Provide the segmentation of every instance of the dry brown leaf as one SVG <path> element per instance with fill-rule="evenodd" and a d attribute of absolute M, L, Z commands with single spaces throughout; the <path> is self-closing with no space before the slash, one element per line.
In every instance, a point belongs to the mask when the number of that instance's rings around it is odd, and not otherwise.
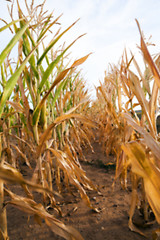
<path fill-rule="evenodd" d="M 152 57 L 151 57 L 146 45 L 144 40 L 143 37 L 139 23 L 137 19 L 136 18 L 136 22 L 140 33 L 141 39 L 141 49 L 143 53 L 144 57 L 152 71 L 154 78 L 159 88 L 160 88 L 160 75 L 158 70 L 153 60 L 152 61 Z"/>
<path fill-rule="evenodd" d="M 159 203 L 160 199 L 160 170 L 153 164 L 151 159 L 146 155 L 144 148 L 140 144 L 136 142 L 132 142 L 121 146 L 124 151 L 127 156 L 128 154 L 129 160 L 128 164 L 130 164 L 132 168 L 132 171 L 143 178 L 145 191 L 147 199 L 155 215 L 157 222 L 160 223 L 160 207 Z"/>
<path fill-rule="evenodd" d="M 6 189 L 7 195 L 8 193 L 11 198 L 11 200 L 5 203 L 7 204 L 11 204 L 13 205 L 22 211 L 23 211 L 31 215 L 34 215 L 38 221 L 39 224 L 40 222 L 40 218 L 43 218 L 52 231 L 59 235 L 68 240 L 83 240 L 83 239 L 79 232 L 73 228 L 69 226 L 64 225 L 63 223 L 50 214 L 44 209 L 43 205 L 39 204 L 38 204 L 33 200 L 19 196 Z"/>
<path fill-rule="evenodd" d="M 121 116 L 124 117 L 127 121 L 129 125 L 130 125 L 143 136 L 144 140 L 143 140 L 147 146 L 151 149 L 153 154 L 156 156 L 157 160 L 157 166 L 160 167 L 159 159 L 160 153 L 160 148 L 159 144 L 144 128 L 137 124 L 137 122 L 133 119 L 132 118 L 128 113 L 122 113 Z"/>
<path fill-rule="evenodd" d="M 31 169 L 32 169 L 29 161 L 27 157 L 16 145 L 11 143 L 10 145 L 16 150 L 25 161 L 26 165 Z"/>
<path fill-rule="evenodd" d="M 24 113 L 24 109 L 23 108 L 20 104 L 21 103 L 8 101 L 6 103 L 11 105 L 17 112 Z"/>
<path fill-rule="evenodd" d="M 42 147 L 45 141 L 48 140 L 49 135 L 52 129 L 59 124 L 61 124 L 63 121 L 68 120 L 72 118 L 76 118 L 77 120 L 84 121 L 86 125 L 89 125 L 91 127 L 96 127 L 96 126 L 95 122 L 92 121 L 88 119 L 84 116 L 79 114 L 70 113 L 69 115 L 67 111 L 67 113 L 59 117 L 57 117 L 53 123 L 49 125 L 45 132 L 43 133 L 40 139 L 40 143 L 38 147 L 37 148 L 37 156 L 39 156 L 42 150 Z M 68 111 L 71 112 L 71 110 Z"/>
<path fill-rule="evenodd" d="M 63 152 L 59 150 L 56 150 L 52 148 L 47 149 L 52 152 L 52 153 L 56 158 L 58 166 L 65 174 L 65 176 L 69 179 L 70 183 L 76 186 L 79 191 L 80 194 L 82 199 L 84 200 L 88 207 L 89 207 L 95 211 L 98 212 L 98 210 L 92 206 L 92 205 L 89 199 L 83 186 L 84 186 L 91 190 L 96 189 L 92 183 L 86 176 L 85 172 L 78 166 L 73 162 L 71 162 L 67 155 Z"/>
<path fill-rule="evenodd" d="M 16 184 L 20 184 L 21 186 L 26 185 L 34 190 L 44 193 L 46 192 L 47 193 L 52 195 L 54 194 L 60 197 L 60 196 L 61 195 L 54 191 L 50 191 L 50 190 L 41 186 L 42 185 L 35 184 L 29 181 L 24 179 L 22 175 L 19 171 L 8 164 L 3 164 L 3 166 L 0 166 L 0 179 L 1 179 L 5 182 L 13 183 Z"/>
<path fill-rule="evenodd" d="M 76 67 L 84 63 L 87 59 L 92 53 L 89 53 L 89 54 L 77 60 L 73 63 L 71 67 Z"/>

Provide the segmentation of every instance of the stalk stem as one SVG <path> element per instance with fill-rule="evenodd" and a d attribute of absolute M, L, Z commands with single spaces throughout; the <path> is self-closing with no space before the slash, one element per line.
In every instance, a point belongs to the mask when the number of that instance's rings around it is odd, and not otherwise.
<path fill-rule="evenodd" d="M 7 219 L 6 208 L 3 207 L 4 201 L 4 185 L 3 181 L 0 180 L 0 240 L 9 240 L 9 239 L 7 231 Z"/>
<path fill-rule="evenodd" d="M 2 180 L 0 180 L 0 240 L 9 240 L 7 229 L 7 217 L 6 208 L 4 208 L 4 184 Z M 0 138 L 0 166 L 3 166 L 4 162 L 4 154 L 2 152 L 2 145 L 1 136 Z"/>

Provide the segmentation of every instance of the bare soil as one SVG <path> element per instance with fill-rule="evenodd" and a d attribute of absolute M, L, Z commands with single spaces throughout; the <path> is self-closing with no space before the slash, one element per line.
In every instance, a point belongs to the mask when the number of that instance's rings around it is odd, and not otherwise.
<path fill-rule="evenodd" d="M 89 196 L 93 205 L 101 211 L 98 214 L 86 206 L 84 202 L 80 199 L 75 192 L 75 197 L 68 195 L 65 199 L 65 203 L 61 205 L 64 217 L 57 217 L 67 225 L 70 225 L 76 228 L 81 234 L 85 240 L 132 240 L 142 240 L 146 238 L 134 232 L 131 232 L 128 227 L 128 213 L 130 204 L 131 190 L 123 190 L 120 185 L 119 181 L 117 181 L 113 192 L 112 185 L 114 178 L 115 170 L 114 164 L 110 166 L 106 166 L 107 163 L 115 161 L 113 157 L 108 158 L 104 155 L 98 142 L 93 142 L 94 154 L 90 149 L 86 149 L 84 152 L 87 162 L 82 162 L 82 167 L 86 172 L 88 176 L 96 186 L 97 184 L 101 195 L 94 191 L 88 193 Z M 28 218 L 27 214 L 11 206 L 7 206 L 8 220 L 8 229 L 10 240 L 23 240 L 54 239 L 59 240 L 63 238 L 56 235 L 42 222 L 41 226 L 34 222 L 33 217 Z M 151 238 L 152 231 L 158 226 L 156 224 L 146 229 L 140 229 L 144 232 Z M 21 194 L 21 187 L 15 187 L 16 193 Z M 24 167 L 24 172 L 25 170 L 27 175 L 27 167 Z"/>

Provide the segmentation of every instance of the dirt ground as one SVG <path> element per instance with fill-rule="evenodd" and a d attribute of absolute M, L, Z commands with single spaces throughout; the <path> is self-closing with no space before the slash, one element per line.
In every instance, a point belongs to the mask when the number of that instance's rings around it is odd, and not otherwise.
<path fill-rule="evenodd" d="M 65 217 L 59 217 L 66 225 L 70 225 L 76 228 L 81 234 L 85 240 L 136 240 L 142 240 L 146 238 L 136 233 L 130 231 L 128 227 L 128 214 L 130 202 L 131 190 L 126 191 L 122 189 L 118 181 L 117 182 L 113 191 L 112 186 L 115 171 L 114 166 L 110 167 L 105 167 L 106 162 L 114 162 L 114 158 L 107 159 L 103 153 L 97 141 L 93 145 L 95 153 L 93 153 L 88 149 L 84 151 L 87 162 L 82 164 L 82 168 L 86 171 L 87 175 L 99 189 L 101 196 L 96 192 L 89 192 L 88 194 L 93 205 L 101 211 L 96 213 L 89 209 L 79 197 L 69 197 L 65 199 L 66 203 L 61 207 Z M 8 218 L 8 229 L 10 240 L 30 240 L 49 239 L 61 240 L 62 238 L 54 234 L 44 223 L 40 226 L 33 221 L 33 217 L 28 218 L 27 214 L 24 213 L 11 206 L 7 206 Z M 140 229 L 144 232 L 147 233 L 150 240 L 153 229 L 158 226 L 156 224 L 151 227 L 146 229 Z M 17 187 L 16 191 L 20 194 L 21 189 Z"/>

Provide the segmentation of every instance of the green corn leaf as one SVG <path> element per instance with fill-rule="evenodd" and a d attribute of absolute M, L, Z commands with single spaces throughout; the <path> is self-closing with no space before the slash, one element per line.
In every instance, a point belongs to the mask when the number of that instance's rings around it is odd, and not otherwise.
<path fill-rule="evenodd" d="M 28 87 L 29 93 L 31 97 L 33 105 L 34 107 L 36 103 L 36 98 L 31 85 L 31 77 L 29 72 L 26 66 L 23 72 L 24 72 L 24 78 Z"/>
<path fill-rule="evenodd" d="M 39 59 L 37 63 L 37 65 L 40 65 L 43 60 L 45 56 L 48 52 L 56 43 L 66 32 L 76 24 L 79 19 L 76 21 L 65 30 L 55 39 L 52 41 L 51 42 L 44 52 L 43 53 Z"/>
<path fill-rule="evenodd" d="M 6 79 L 4 73 L 3 66 L 1 64 L 1 79 L 2 79 L 1 83 L 3 87 L 4 88 L 6 84 Z"/>
<path fill-rule="evenodd" d="M 50 62 L 49 64 L 49 59 L 47 54 L 46 53 L 45 57 L 47 65 L 49 66 Z M 43 47 L 43 51 L 45 51 L 45 48 L 44 43 L 42 43 Z"/>
<path fill-rule="evenodd" d="M 0 118 L 1 116 L 2 115 L 4 106 L 7 100 L 11 94 L 16 84 L 18 79 L 26 64 L 34 52 L 36 48 L 34 48 L 31 52 L 26 58 L 20 66 L 14 73 L 7 82 L 1 99 L 0 104 Z"/>
<path fill-rule="evenodd" d="M 59 96 L 61 92 L 61 91 L 63 88 L 66 81 L 64 80 L 65 81 L 61 82 L 57 89 L 56 89 L 54 97 L 52 103 L 52 107 L 54 110 L 55 103 Z"/>
<path fill-rule="evenodd" d="M 58 74 L 58 75 L 52 84 L 50 88 L 46 94 L 44 96 L 34 111 L 32 121 L 33 126 L 34 126 L 38 123 L 39 119 L 40 113 L 41 110 L 43 105 L 50 94 L 51 92 L 54 88 L 60 81 L 64 79 L 64 78 L 67 74 L 69 71 L 70 70 L 80 65 L 85 62 L 88 57 L 91 53 L 75 61 L 71 66 L 71 67 L 64 70 Z"/>
<path fill-rule="evenodd" d="M 66 52 L 79 38 L 83 36 L 82 34 L 81 36 L 80 36 L 71 43 L 60 55 L 58 55 L 56 59 L 51 63 L 49 65 L 43 75 L 42 80 L 40 84 L 38 89 L 38 93 L 40 94 L 45 83 L 52 72 L 54 68 L 59 62 L 60 60 Z"/>
<path fill-rule="evenodd" d="M 31 33 L 30 32 L 29 28 L 26 29 L 26 34 L 27 34 L 32 44 L 32 48 L 33 48 L 37 45 L 36 44 L 33 38 Z M 36 48 L 36 51 L 38 55 L 39 53 L 38 48 Z"/>
<path fill-rule="evenodd" d="M 32 121 L 33 126 L 35 126 L 38 122 L 40 114 L 40 112 L 42 108 L 43 105 L 51 92 L 54 88 L 60 81 L 64 79 L 64 77 L 67 75 L 68 71 L 72 68 L 67 68 L 69 69 L 66 69 L 59 74 L 56 78 L 54 82 L 52 84 L 50 88 L 46 94 L 44 96 L 40 102 L 37 106 L 35 110 L 34 111 Z"/>
<path fill-rule="evenodd" d="M 10 23 L 5 25 L 4 27 L 0 28 L 0 32 L 1 32 L 8 28 L 12 25 L 13 25 L 18 22 L 24 20 L 23 18 L 17 20 L 10 22 Z"/>
<path fill-rule="evenodd" d="M 29 27 L 28 29 L 27 27 L 26 32 L 29 38 L 32 43 L 32 46 L 35 47 L 36 45 L 36 44 L 29 30 Z M 39 49 L 36 49 L 36 53 L 38 50 Z"/>
<path fill-rule="evenodd" d="M 11 76 L 13 74 L 13 70 L 11 64 L 9 64 L 9 68 Z"/>
<path fill-rule="evenodd" d="M 3 62 L 9 53 L 18 41 L 22 36 L 26 30 L 30 22 L 30 20 L 23 28 L 19 30 L 15 36 L 14 36 L 6 47 L 2 52 L 0 55 L 0 66 L 1 66 Z"/>
<path fill-rule="evenodd" d="M 70 79 L 68 77 L 64 83 L 63 88 L 63 92 L 66 88 L 67 90 L 68 81 L 69 83 Z"/>
<path fill-rule="evenodd" d="M 29 28 L 27 28 L 25 34 L 23 36 L 23 51 L 26 57 L 31 51 L 31 49 L 29 40 L 30 39 L 33 47 L 35 47 L 36 44 L 35 43 L 31 35 Z M 31 67 L 36 78 L 39 79 L 39 75 L 35 65 L 35 59 L 33 54 L 29 60 L 29 64 L 30 62 Z M 18 0 L 17 1 L 18 10 L 19 18 L 22 18 L 23 17 L 23 13 L 20 7 L 19 2 Z M 26 24 L 26 20 L 24 20 L 20 22 L 20 26 L 21 28 Z M 38 51 L 37 47 L 36 50 L 37 51 Z M 27 38 L 29 37 L 29 39 Z"/>
<path fill-rule="evenodd" d="M 61 54 L 50 64 L 49 65 L 47 69 L 46 70 L 43 75 L 42 80 L 39 86 L 38 91 L 39 95 L 42 91 L 42 89 L 45 83 L 48 79 L 48 78 L 52 72 L 54 68 L 58 63 L 63 55 L 66 51 L 66 49 L 65 49 L 62 54 Z"/>
<path fill-rule="evenodd" d="M 26 31 L 25 34 L 23 36 L 23 51 L 26 57 L 31 51 L 31 49 L 28 37 Z M 39 75 L 37 69 L 36 70 L 35 59 L 33 55 L 32 55 L 29 61 L 30 64 L 36 78 L 39 79 Z M 29 32 L 29 29 L 28 30 Z"/>
<path fill-rule="evenodd" d="M 26 23 L 25 17 L 24 19 L 23 16 L 24 16 L 19 4 L 18 0 L 17 0 L 17 4 L 19 17 L 21 20 L 21 17 L 23 21 L 20 22 L 20 27 L 22 28 Z M 26 30 L 26 32 L 32 43 L 32 46 L 35 47 L 36 47 L 36 44 L 33 38 L 32 37 L 32 36 L 30 32 L 28 27 Z M 37 47 L 36 50 L 37 51 L 38 51 Z"/>

